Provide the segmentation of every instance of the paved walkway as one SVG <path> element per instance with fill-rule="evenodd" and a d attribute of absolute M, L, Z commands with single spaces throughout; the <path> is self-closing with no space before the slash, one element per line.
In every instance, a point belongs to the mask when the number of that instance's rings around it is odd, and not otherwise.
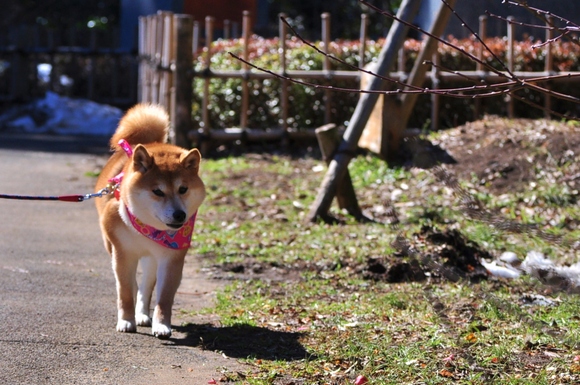
<path fill-rule="evenodd" d="M 151 336 L 149 328 L 140 328 L 135 335 L 115 332 L 116 314 L 114 279 L 108 256 L 102 244 L 94 202 L 77 203 L 0 200 L 0 384 L 178 384 L 207 384 L 211 378 L 220 378 L 216 368 L 222 367 L 235 368 L 240 365 L 233 359 L 228 359 L 217 353 L 200 349 L 199 342 L 188 338 L 186 331 L 176 332 L 171 340 L 161 341 Z M 0 193 L 38 195 L 83 194 L 92 191 L 94 179 L 86 173 L 98 170 L 105 160 L 106 144 L 104 140 L 0 134 Z M 211 303 L 216 283 L 206 281 L 198 274 L 194 257 L 188 257 L 184 281 L 177 295 L 174 314 L 181 309 L 198 309 Z M 204 322 L 178 315 L 173 322 L 174 326 L 186 321 Z"/>

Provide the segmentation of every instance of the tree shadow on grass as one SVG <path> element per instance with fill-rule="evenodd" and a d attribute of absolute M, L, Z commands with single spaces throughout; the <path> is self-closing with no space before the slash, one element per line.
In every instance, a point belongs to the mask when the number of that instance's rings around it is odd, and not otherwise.
<path fill-rule="evenodd" d="M 222 352 L 229 357 L 236 358 L 249 358 L 292 361 L 307 358 L 313 359 L 312 355 L 298 342 L 303 333 L 293 332 L 275 331 L 270 329 L 243 324 L 226 327 L 216 327 L 210 324 L 187 324 L 174 327 L 175 330 L 185 334 L 185 338 L 170 340 L 176 345 L 195 347 L 199 347 L 205 350 L 217 351 Z"/>

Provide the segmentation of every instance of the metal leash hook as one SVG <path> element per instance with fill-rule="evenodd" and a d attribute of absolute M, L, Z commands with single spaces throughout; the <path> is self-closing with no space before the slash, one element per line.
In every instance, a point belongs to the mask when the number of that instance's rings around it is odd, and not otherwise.
<path fill-rule="evenodd" d="M 93 193 L 85 194 L 82 199 L 82 201 L 88 200 L 92 198 L 101 198 L 104 196 L 108 195 L 113 194 L 115 190 L 119 187 L 119 183 L 108 183 L 106 186 L 97 192 Z"/>

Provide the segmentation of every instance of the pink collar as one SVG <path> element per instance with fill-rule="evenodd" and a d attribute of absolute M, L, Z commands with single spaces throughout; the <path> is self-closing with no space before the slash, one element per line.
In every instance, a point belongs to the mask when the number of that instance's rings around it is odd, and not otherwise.
<path fill-rule="evenodd" d="M 165 247 L 178 250 L 189 248 L 194 228 L 197 212 L 178 230 L 174 231 L 166 230 L 159 230 L 140 221 L 136 216 L 131 213 L 125 204 L 126 211 L 133 227 L 141 234 L 159 244 Z"/>
<path fill-rule="evenodd" d="M 197 212 L 193 214 L 187 222 L 179 229 L 175 231 L 165 230 L 159 230 L 140 221 L 136 216 L 132 214 L 127 205 L 125 204 L 126 211 L 130 221 L 136 231 L 157 243 L 165 247 L 178 250 L 189 248 L 194 228 Z M 109 182 L 116 184 L 115 197 L 120 201 L 120 187 L 124 174 L 122 172 L 109 180 Z M 126 140 L 122 139 L 119 144 L 129 157 L 132 156 L 133 151 L 129 144 Z"/>

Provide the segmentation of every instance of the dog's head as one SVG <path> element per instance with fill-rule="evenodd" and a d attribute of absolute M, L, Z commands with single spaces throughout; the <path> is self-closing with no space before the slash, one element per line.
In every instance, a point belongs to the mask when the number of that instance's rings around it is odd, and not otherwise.
<path fill-rule="evenodd" d="M 134 150 L 131 160 L 126 170 L 121 189 L 121 196 L 130 211 L 144 223 L 160 230 L 176 230 L 182 226 L 195 214 L 205 197 L 205 187 L 199 175 L 199 168 L 201 156 L 197 149 L 187 150 L 168 144 L 152 144 L 147 146 L 137 145 Z"/>

